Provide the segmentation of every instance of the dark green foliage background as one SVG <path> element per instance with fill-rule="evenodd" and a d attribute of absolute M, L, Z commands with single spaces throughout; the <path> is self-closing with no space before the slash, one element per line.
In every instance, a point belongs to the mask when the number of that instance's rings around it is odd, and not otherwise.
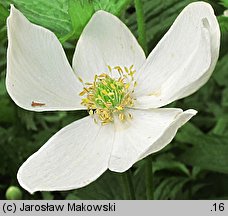
<path fill-rule="evenodd" d="M 223 12 L 228 6 L 228 0 L 210 0 L 209 2 L 214 8 L 220 24 L 222 34 L 220 58 L 213 74 L 208 83 L 196 93 L 169 106 L 174 107 L 179 107 L 183 109 L 193 108 L 199 111 L 198 115 L 183 127 L 179 131 L 172 143 L 158 153 L 152 156 L 154 177 L 155 199 L 228 199 L 228 51 L 228 17 L 222 16 Z M 95 11 L 101 9 L 108 11 L 120 17 L 137 38 L 137 26 L 134 6 L 132 0 L 54 0 L 0 0 L 0 198 L 5 200 L 5 192 L 10 185 L 19 186 L 16 178 L 17 170 L 27 157 L 36 151 L 57 131 L 69 123 L 88 114 L 84 112 L 52 112 L 36 113 L 23 110 L 15 105 L 7 93 L 5 87 L 6 59 L 7 38 L 5 21 L 9 13 L 9 4 L 12 3 L 23 12 L 25 16 L 33 22 L 48 28 L 54 32 L 63 44 L 70 62 L 71 60 L 77 40 L 83 28 Z M 96 181 L 83 189 L 65 192 L 39 192 L 32 195 L 23 190 L 23 199 L 124 199 L 120 175 L 108 171 Z M 179 13 L 192 0 L 144 0 L 147 36 L 149 50 L 152 50 L 170 26 Z M 145 161 L 141 161 L 132 167 L 133 178 L 137 199 L 145 199 L 144 168 Z"/>

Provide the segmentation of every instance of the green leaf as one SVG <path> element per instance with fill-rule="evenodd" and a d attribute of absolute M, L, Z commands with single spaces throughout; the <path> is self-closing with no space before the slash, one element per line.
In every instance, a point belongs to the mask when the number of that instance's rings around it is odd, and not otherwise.
<path fill-rule="evenodd" d="M 228 87 L 224 89 L 222 93 L 222 106 L 227 107 L 228 107 Z"/>
<path fill-rule="evenodd" d="M 6 7 L 1 4 L 3 3 L 0 3 L 0 15 L 1 13 L 0 22 L 0 26 L 4 24 L 5 24 L 6 18 L 8 17 L 9 13 L 9 12 Z"/>
<path fill-rule="evenodd" d="M 53 1 L 41 0 L 7 0 L 8 3 L 13 3 L 17 9 L 18 9 L 32 22 L 47 28 L 54 32 L 57 36 L 60 36 L 65 35 L 71 31 L 71 23 L 70 18 L 68 14 L 68 5 L 67 0 L 57 0 Z"/>
<path fill-rule="evenodd" d="M 117 16 L 120 16 L 122 11 L 130 4 L 131 0 L 94 0 L 93 2 L 92 0 L 94 7 L 95 11 L 102 10 L 108 11 L 109 12 Z"/>
<path fill-rule="evenodd" d="M 7 94 L 6 89 L 5 82 L 5 78 L 0 76 L 0 96 L 3 96 Z"/>
<path fill-rule="evenodd" d="M 223 116 L 218 119 L 216 124 L 215 127 L 214 127 L 212 132 L 214 133 L 212 134 L 221 135 L 227 135 L 228 137 L 228 115 L 226 119 L 225 116 Z"/>
<path fill-rule="evenodd" d="M 69 39 L 78 39 L 83 29 L 95 11 L 100 10 L 105 10 L 112 13 L 116 15 L 120 15 L 123 10 L 130 2 L 130 0 L 123 0 L 119 1 L 115 0 L 97 0 L 93 1 L 87 0 L 82 1 L 76 0 L 57 0 L 53 1 L 41 0 L 6 0 L 8 4 L 12 3 L 32 22 L 47 28 L 54 32 L 59 38 L 62 43 Z"/>
<path fill-rule="evenodd" d="M 184 153 L 180 156 L 180 159 L 187 164 L 194 166 L 197 166 L 204 169 L 209 170 L 215 171 L 217 172 L 228 173 L 228 156 L 227 158 L 228 152 L 228 137 L 220 136 L 192 135 L 192 138 L 189 137 L 189 139 L 188 143 L 190 143 L 194 145 L 191 147 Z"/>
<path fill-rule="evenodd" d="M 14 107 L 12 105 L 11 107 L 11 102 L 9 98 L 10 97 L 3 97 L 1 94 L 0 97 L 0 124 L 9 123 L 7 124 L 11 123 L 9 124 L 15 123 L 15 116 L 16 116 Z"/>
<path fill-rule="evenodd" d="M 166 178 L 162 180 L 157 188 L 156 188 L 154 193 L 155 199 L 175 199 L 178 193 L 183 189 L 184 185 L 190 181 L 190 179 L 183 177 L 176 176 L 172 176 L 167 178 Z"/>
<path fill-rule="evenodd" d="M 218 17 L 218 19 L 221 31 L 224 32 L 228 32 L 228 17 L 227 17 L 223 15 L 222 15 Z"/>
<path fill-rule="evenodd" d="M 227 9 L 228 7 L 228 0 L 221 0 L 222 5 L 224 5 Z"/>
<path fill-rule="evenodd" d="M 99 179 L 87 186 L 83 188 L 76 190 L 75 190 L 70 193 L 68 193 L 67 199 L 82 199 L 101 200 L 109 199 L 111 200 L 120 199 L 124 199 L 123 194 L 121 178 L 119 174 L 114 172 L 106 171 Z"/>
<path fill-rule="evenodd" d="M 85 26 L 88 22 L 94 13 L 96 11 L 100 10 L 104 10 L 109 12 L 119 17 L 121 13 L 125 7 L 129 4 L 131 0 L 123 0 L 119 1 L 115 0 L 96 0 L 92 1 L 88 0 L 81 1 L 75 0 L 68 0 L 68 13 L 70 17 L 72 26 L 72 31 L 70 32 L 66 35 L 60 38 L 60 41 L 63 42 L 71 38 L 71 39 L 75 38 L 75 39 L 79 38 L 80 35 Z"/>
<path fill-rule="evenodd" d="M 87 23 L 93 14 L 94 13 L 94 9 L 93 4 L 89 3 L 87 0 L 82 2 L 77 0 L 68 0 L 68 13 L 70 17 L 72 25 L 72 30 L 73 28 L 72 35 L 73 33 L 74 37 L 79 38 L 80 34 Z"/>
<path fill-rule="evenodd" d="M 201 129 L 198 129 L 195 125 L 190 122 L 188 122 L 182 129 L 181 127 L 181 131 L 177 133 L 176 137 L 175 138 L 177 141 L 182 142 L 184 143 L 190 141 L 188 140 L 192 137 L 193 133 L 195 135 L 203 135 L 202 131 L 199 130 Z"/>
<path fill-rule="evenodd" d="M 193 1 L 191 0 L 185 0 L 181 1 L 177 0 L 170 0 L 164 1 L 156 0 L 152 1 L 148 0 L 145 0 L 143 6 L 145 14 L 146 27 L 147 33 L 146 31 L 148 43 L 149 48 L 152 49 L 157 43 L 172 24 L 175 19 L 178 15 L 181 10 L 187 5 Z M 137 35 L 136 31 L 137 27 L 137 23 L 135 22 L 136 18 L 135 13 L 134 13 L 126 20 L 127 24 L 131 29 Z"/>
<path fill-rule="evenodd" d="M 180 172 L 188 176 L 190 175 L 189 171 L 186 166 L 182 163 L 177 161 L 169 160 L 159 160 L 159 159 L 153 163 L 153 170 L 154 172 L 164 170 L 175 171 Z"/>
<path fill-rule="evenodd" d="M 42 196 L 43 199 L 46 200 L 53 200 L 54 199 L 54 195 L 50 192 L 48 192 L 44 191 L 46 192 L 41 192 Z"/>
<path fill-rule="evenodd" d="M 36 132 L 37 128 L 35 120 L 35 113 L 33 112 L 27 111 L 19 108 L 18 111 L 18 116 L 22 123 L 24 123 L 26 126 L 27 130 L 35 130 Z"/>
<path fill-rule="evenodd" d="M 228 68 L 228 54 L 227 54 L 223 56 L 218 62 L 216 66 L 215 70 L 213 74 L 213 76 L 217 83 L 221 86 L 227 86 L 228 88 L 228 72 L 227 74 Z"/>

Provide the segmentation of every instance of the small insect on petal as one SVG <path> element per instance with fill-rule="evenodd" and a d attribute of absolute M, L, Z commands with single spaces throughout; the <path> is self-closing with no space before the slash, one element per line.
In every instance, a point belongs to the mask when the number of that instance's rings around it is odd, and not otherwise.
<path fill-rule="evenodd" d="M 45 103 L 41 103 L 32 101 L 31 106 L 34 107 L 39 107 L 47 105 Z"/>

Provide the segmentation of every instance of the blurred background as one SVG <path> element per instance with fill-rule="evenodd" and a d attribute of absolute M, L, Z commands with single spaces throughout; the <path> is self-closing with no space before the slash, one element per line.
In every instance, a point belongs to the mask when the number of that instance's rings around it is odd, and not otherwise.
<path fill-rule="evenodd" d="M 7 93 L 5 86 L 7 40 L 6 25 L 6 19 L 9 14 L 9 5 L 13 4 L 32 22 L 45 27 L 54 32 L 62 43 L 70 63 L 78 39 L 82 30 L 94 12 L 101 9 L 108 11 L 118 16 L 131 30 L 137 38 L 137 27 L 135 10 L 133 0 L 20 0 L 0 0 L 0 199 L 124 199 L 122 185 L 119 174 L 108 171 L 97 180 L 85 188 L 64 192 L 38 192 L 31 195 L 20 187 L 16 178 L 17 171 L 20 166 L 27 158 L 41 147 L 53 134 L 66 125 L 89 114 L 85 111 L 57 112 L 47 112 L 37 113 L 24 110 L 15 105 Z M 209 0 L 216 13 L 222 33 L 220 57 L 213 75 L 206 85 L 194 94 L 168 106 L 185 109 L 192 108 L 198 110 L 198 114 L 188 123 L 180 129 L 175 138 L 166 148 L 152 156 L 153 162 L 155 199 L 228 199 L 228 51 L 228 17 L 223 15 L 228 6 L 228 0 Z M 144 0 L 144 8 L 146 23 L 147 39 L 149 51 L 152 50 L 171 25 L 179 13 L 192 0 Z M 137 199 L 145 199 L 144 166 L 145 161 L 139 161 L 131 170 Z"/>

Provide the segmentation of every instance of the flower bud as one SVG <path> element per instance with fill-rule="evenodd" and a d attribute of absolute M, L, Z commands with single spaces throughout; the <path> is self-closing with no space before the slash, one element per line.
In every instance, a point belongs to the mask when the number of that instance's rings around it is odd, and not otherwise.
<path fill-rule="evenodd" d="M 7 190 L 5 195 L 7 200 L 21 200 L 22 198 L 22 192 L 19 187 L 15 186 L 10 186 Z"/>

